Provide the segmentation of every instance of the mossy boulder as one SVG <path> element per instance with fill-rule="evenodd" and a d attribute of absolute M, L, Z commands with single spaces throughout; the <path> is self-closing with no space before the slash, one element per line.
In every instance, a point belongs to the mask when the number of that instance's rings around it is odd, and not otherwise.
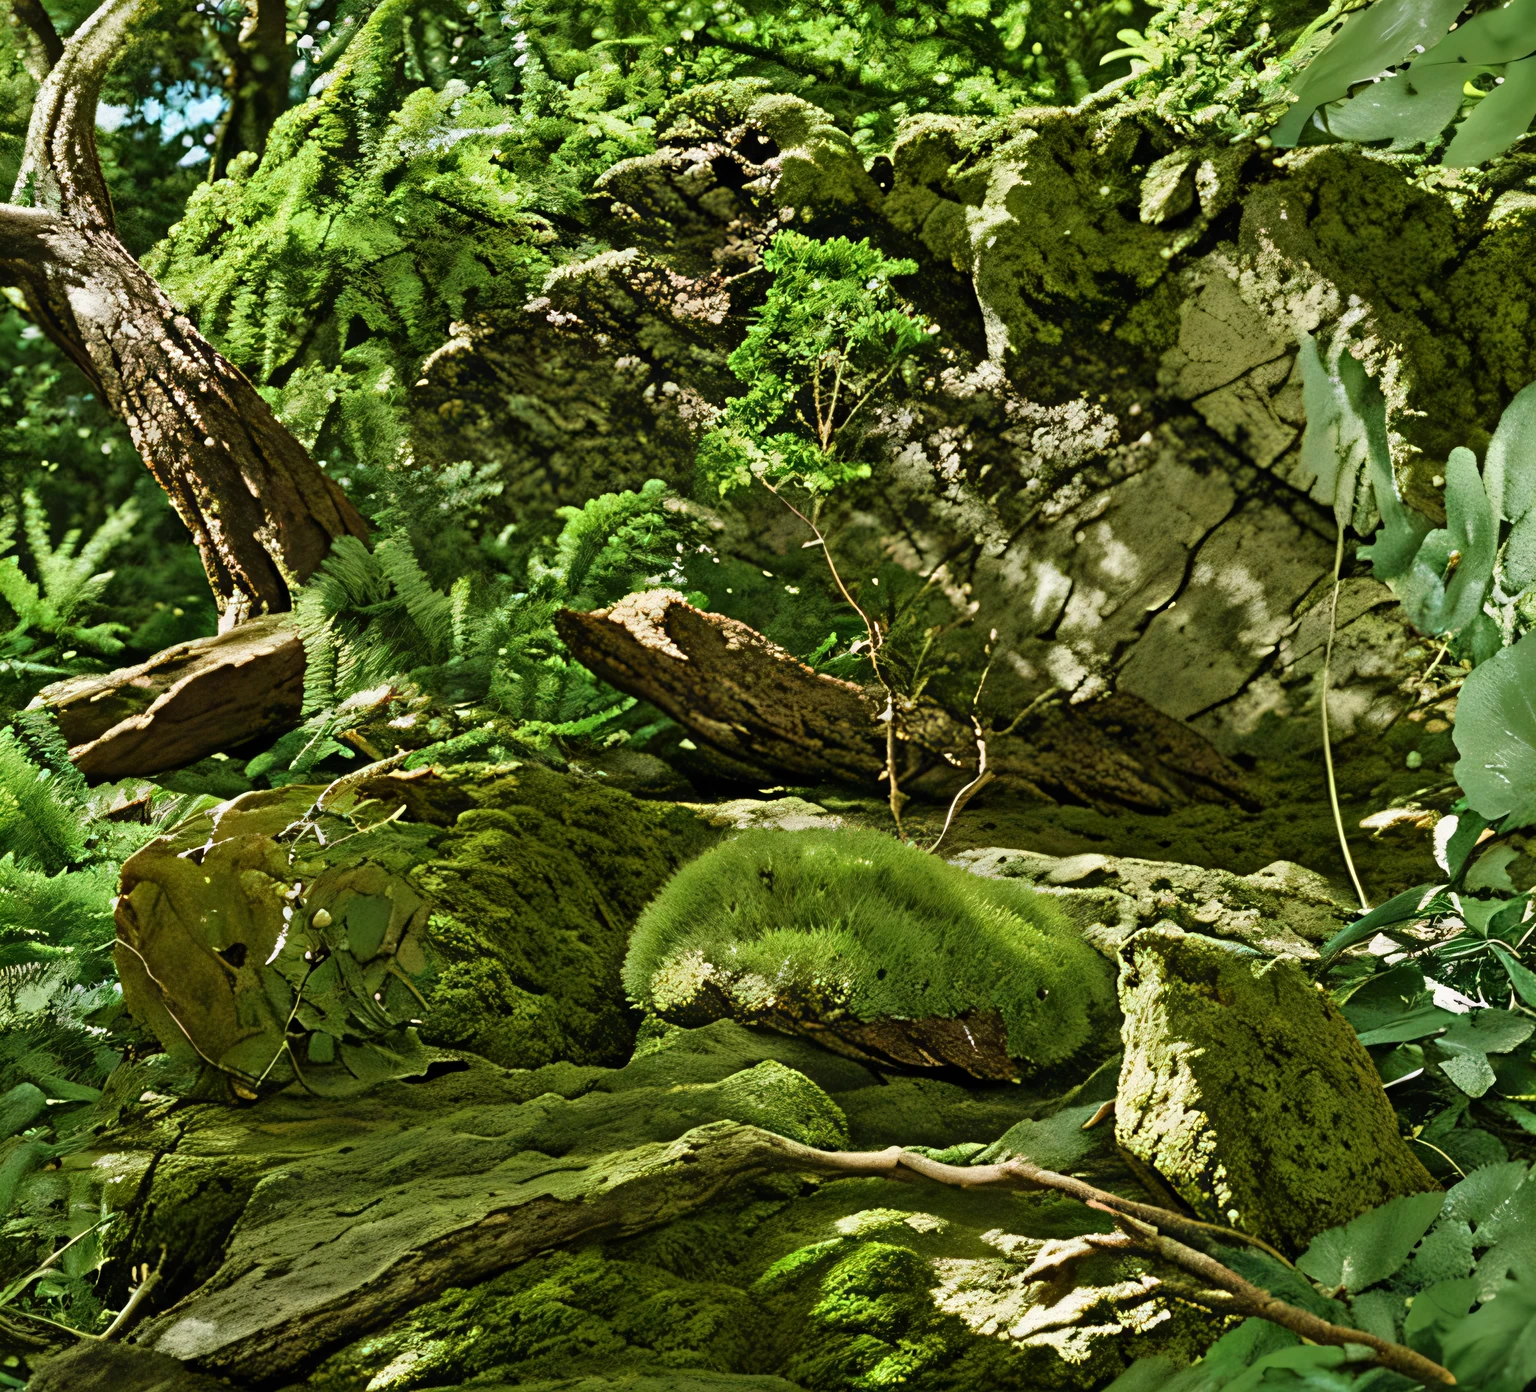
<path fill-rule="evenodd" d="M 1435 1189 L 1439 1186 L 1405 1143 L 1375 1067 L 1347 1020 L 1290 957 L 1270 959 L 1249 948 L 1163 925 L 1137 933 L 1123 949 L 1120 984 L 1125 1049 L 1116 1102 L 1116 1135 L 1120 1145 L 1151 1168 L 1204 1220 L 1240 1228 L 1292 1253 L 1304 1250 L 1315 1235 L 1399 1196 Z"/>
<path fill-rule="evenodd" d="M 686 865 L 639 918 L 624 967 L 624 982 L 634 1001 L 668 1019 L 694 1025 L 725 1016 L 813 1038 L 831 1050 L 864 1060 L 906 1066 L 956 1065 L 980 1078 L 1007 1079 L 1108 1053 L 1117 1021 L 1111 970 L 1048 897 L 1013 883 L 974 876 L 877 831 L 746 832 Z"/>
<path fill-rule="evenodd" d="M 249 1095 L 294 1082 L 330 1095 L 426 1069 L 428 1045 L 467 1049 L 507 1067 L 536 1067 L 559 1057 L 578 1064 L 620 1064 L 635 1037 L 618 976 L 629 928 L 642 906 L 682 862 L 715 835 L 684 808 L 652 803 L 538 766 L 382 775 L 323 788 L 298 785 L 244 795 L 190 819 L 138 851 L 123 868 L 116 956 L 128 1006 L 171 1051 L 203 1064 L 205 1090 Z"/>

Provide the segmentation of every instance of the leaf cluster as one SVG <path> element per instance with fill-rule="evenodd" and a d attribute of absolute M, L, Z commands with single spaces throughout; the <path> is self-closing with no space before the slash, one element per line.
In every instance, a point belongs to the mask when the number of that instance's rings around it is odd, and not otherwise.
<path fill-rule="evenodd" d="M 1462 20 L 1465 6 L 1457 0 L 1376 0 L 1375 4 L 1349 15 L 1293 84 L 1296 101 L 1271 134 L 1275 145 L 1291 146 L 1315 132 L 1327 138 L 1365 143 L 1387 142 L 1394 152 L 1422 147 L 1438 154 L 1440 165 L 1453 169 L 1477 166 L 1502 155 L 1529 130 L 1536 113 L 1536 5 L 1530 0 L 1513 0 Z M 1342 7 L 1334 6 L 1326 17 L 1337 19 Z"/>
<path fill-rule="evenodd" d="M 1468 1392 L 1521 1392 L 1536 1375 L 1536 1185 L 1526 1164 L 1508 1161 L 1478 1168 L 1450 1189 L 1398 1198 L 1316 1238 L 1291 1271 L 1261 1253 L 1231 1260 L 1247 1279 L 1334 1322 L 1404 1344 L 1448 1369 Z M 1294 1332 L 1251 1318 L 1221 1338 L 1191 1367 L 1178 1371 L 1162 1360 L 1142 1360 L 1111 1385 L 1112 1392 L 1243 1392 L 1261 1387 L 1310 1392 L 1408 1392 L 1415 1382 L 1373 1364 L 1366 1349 L 1304 1344 Z"/>
<path fill-rule="evenodd" d="M 432 583 L 402 532 L 387 535 L 370 550 L 355 539 L 341 538 L 315 577 L 297 596 L 296 613 L 306 645 L 306 723 L 247 765 L 247 774 L 276 784 L 300 780 L 331 758 L 351 759 L 355 751 L 340 738 L 381 705 L 401 694 L 427 705 L 473 706 L 478 724 L 496 726 L 500 733 L 479 742 L 542 746 L 557 740 L 590 737 L 607 729 L 634 705 L 569 658 L 553 626 L 560 608 L 593 609 L 639 588 L 687 583 L 680 559 L 700 546 L 698 526 L 660 480 L 651 480 L 639 490 L 606 494 L 557 512 L 562 528 L 548 552 L 533 551 L 509 570 L 461 573 L 445 590 Z"/>
<path fill-rule="evenodd" d="M 763 266 L 775 279 L 743 342 L 727 360 L 733 375 L 748 385 L 745 395 L 732 399 L 700 446 L 699 466 L 702 477 L 724 496 L 757 480 L 775 490 L 788 483 L 818 498 L 871 473 L 869 464 L 850 458 L 844 433 L 875 393 L 926 345 L 934 327 L 899 300 L 890 279 L 916 273 L 914 261 L 888 259 L 868 242 L 837 237 L 822 242 L 787 230 L 776 235 L 764 254 Z"/>

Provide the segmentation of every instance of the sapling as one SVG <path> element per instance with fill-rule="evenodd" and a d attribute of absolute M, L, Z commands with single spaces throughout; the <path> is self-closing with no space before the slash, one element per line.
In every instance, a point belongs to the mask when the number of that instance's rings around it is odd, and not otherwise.
<path fill-rule="evenodd" d="M 773 495 L 809 529 L 839 593 L 863 623 L 866 637 L 860 642 L 886 698 L 886 781 L 891 812 L 900 836 L 903 800 L 895 767 L 897 685 L 882 652 L 890 629 L 858 602 L 841 575 L 820 522 L 826 502 L 835 492 L 872 475 L 871 465 L 859 457 L 859 435 L 849 428 L 891 378 L 911 365 L 939 329 L 900 300 L 890 280 L 917 272 L 914 261 L 888 259 L 865 239 L 856 243 L 842 236 L 821 242 L 794 232 L 779 232 L 765 252 L 762 265 L 775 279 L 746 338 L 728 359 L 730 369 L 749 389 L 728 403 L 701 446 L 698 465 L 722 496 L 757 484 Z"/>

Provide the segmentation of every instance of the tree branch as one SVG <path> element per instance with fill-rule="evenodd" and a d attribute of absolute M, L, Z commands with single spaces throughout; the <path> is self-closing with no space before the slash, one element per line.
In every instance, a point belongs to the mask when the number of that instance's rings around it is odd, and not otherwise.
<path fill-rule="evenodd" d="M 1093 1245 L 1123 1249 L 1129 1244 L 1163 1259 L 1232 1297 L 1230 1301 L 1201 1302 L 1227 1313 L 1252 1315 L 1288 1329 L 1313 1343 L 1339 1347 L 1358 1346 L 1369 1349 L 1379 1364 L 1424 1384 L 1455 1385 L 1456 1378 L 1446 1369 L 1410 1349 L 1362 1331 L 1330 1323 L 1255 1286 L 1213 1258 L 1160 1232 L 1165 1228 L 1204 1238 L 1214 1234 L 1250 1243 L 1278 1256 L 1266 1243 L 1236 1230 L 1218 1229 L 1169 1210 L 1130 1201 L 1071 1176 L 1045 1170 L 1022 1158 L 995 1165 L 970 1167 L 947 1165 L 896 1147 L 880 1152 L 825 1152 L 783 1140 L 791 1156 L 822 1170 L 897 1178 L 903 1168 L 938 1182 L 963 1188 L 998 1186 L 1051 1190 L 1079 1200 L 1114 1217 L 1122 1233 L 1090 1235 L 1083 1240 Z"/>
<path fill-rule="evenodd" d="M 82 227 L 111 231 L 116 225 L 95 142 L 97 107 L 102 83 L 128 36 L 142 0 L 106 0 L 62 47 L 33 107 L 25 149 L 12 201 L 52 210 Z"/>
<path fill-rule="evenodd" d="M 40 261 L 50 255 L 43 238 L 59 226 L 58 219 L 45 209 L 23 207 L 12 204 L 0 204 L 0 261 Z"/>
<path fill-rule="evenodd" d="M 39 0 L 13 0 L 12 7 L 13 21 L 29 29 L 33 42 L 28 66 L 35 78 L 40 84 L 63 55 L 64 46 L 50 17 Z"/>

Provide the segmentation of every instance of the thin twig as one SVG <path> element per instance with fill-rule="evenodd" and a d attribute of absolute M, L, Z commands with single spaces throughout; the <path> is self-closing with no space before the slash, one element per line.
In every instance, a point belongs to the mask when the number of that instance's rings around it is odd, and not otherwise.
<path fill-rule="evenodd" d="M 1343 858 L 1363 911 L 1368 913 L 1370 905 L 1355 867 L 1347 840 L 1337 790 L 1329 729 L 1328 698 L 1331 657 L 1336 629 L 1338 600 L 1340 591 L 1345 530 L 1342 521 L 1337 524 L 1337 538 L 1328 633 L 1321 679 L 1321 715 L 1323 743 L 1329 798 Z"/>
<path fill-rule="evenodd" d="M 935 1181 L 963 1188 L 997 1185 L 1057 1191 L 1111 1215 L 1121 1228 L 1121 1233 L 1089 1235 L 1085 1240 L 1093 1245 L 1124 1249 L 1128 1241 L 1160 1257 L 1230 1296 L 1231 1302 L 1217 1301 L 1223 1312 L 1244 1312 L 1284 1327 L 1319 1345 L 1368 1348 L 1380 1365 L 1426 1384 L 1455 1385 L 1451 1372 L 1410 1349 L 1362 1331 L 1332 1324 L 1251 1284 L 1217 1260 L 1164 1234 L 1163 1229 L 1182 1230 L 1198 1236 L 1214 1233 L 1251 1244 L 1279 1257 L 1272 1247 L 1249 1234 L 1205 1224 L 1169 1210 L 1124 1199 L 1071 1176 L 1045 1170 L 1022 1158 L 995 1165 L 967 1167 L 945 1164 L 897 1147 L 875 1152 L 827 1152 L 776 1138 L 776 1148 L 805 1167 L 841 1173 L 899 1178 L 903 1168 Z M 1175 1293 L 1182 1297 L 1190 1293 L 1181 1288 Z"/>
<path fill-rule="evenodd" d="M 1410 1349 L 1367 1332 L 1337 1325 L 1281 1300 L 1200 1251 L 1159 1233 L 1156 1227 L 1122 1214 L 1113 1214 L 1118 1225 L 1140 1247 L 1159 1256 L 1235 1297 L 1236 1304 L 1228 1309 L 1268 1320 L 1315 1344 L 1342 1347 L 1354 1345 L 1370 1348 L 1380 1365 L 1424 1384 L 1455 1385 L 1456 1379 L 1448 1370 Z"/>
<path fill-rule="evenodd" d="M 133 1321 L 139 1308 L 160 1281 L 167 1257 L 167 1248 L 161 1247 L 159 1262 L 153 1272 L 149 1273 L 132 1293 L 120 1312 L 109 1326 L 99 1337 L 103 1341 L 110 1341 L 125 1331 Z"/>

